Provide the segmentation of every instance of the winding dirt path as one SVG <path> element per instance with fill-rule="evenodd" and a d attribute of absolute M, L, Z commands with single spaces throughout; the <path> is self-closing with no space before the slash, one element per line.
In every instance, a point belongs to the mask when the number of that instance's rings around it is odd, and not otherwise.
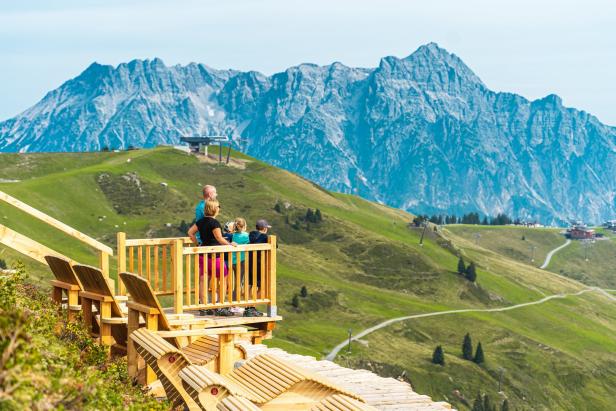
<path fill-rule="evenodd" d="M 564 298 L 572 296 L 578 296 L 588 292 L 597 292 L 605 296 L 611 300 L 616 302 L 616 296 L 613 295 L 598 287 L 590 287 L 574 293 L 566 294 L 558 294 L 547 296 L 539 300 L 504 307 L 484 309 L 464 309 L 452 310 L 418 314 L 390 319 L 382 322 L 372 327 L 365 329 L 351 338 L 352 341 L 356 341 L 371 333 L 395 323 L 402 321 L 419 318 L 431 317 L 444 315 L 474 312 L 500 312 L 512 310 L 533 305 L 541 304 L 556 298 Z M 348 345 L 348 339 L 336 346 L 324 359 L 333 361 L 342 348 Z M 564 244 L 561 248 L 569 244 Z"/>
<path fill-rule="evenodd" d="M 568 239 L 567 239 L 565 243 L 562 245 L 550 251 L 546 256 L 546 258 L 543 264 L 538 268 L 542 269 L 546 269 L 549 264 L 553 255 L 560 250 L 564 248 L 570 244 L 572 240 Z"/>

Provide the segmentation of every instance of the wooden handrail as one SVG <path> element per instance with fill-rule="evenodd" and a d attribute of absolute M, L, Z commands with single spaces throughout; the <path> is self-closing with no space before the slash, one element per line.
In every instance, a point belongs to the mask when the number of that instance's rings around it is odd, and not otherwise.
<path fill-rule="evenodd" d="M 251 244 L 232 246 L 212 246 L 190 247 L 183 247 L 183 253 L 184 255 L 217 253 L 234 252 L 251 251 L 272 250 L 272 245 L 265 243 L 263 244 Z"/>
<path fill-rule="evenodd" d="M 28 256 L 46 265 L 47 263 L 44 257 L 47 255 L 54 255 L 69 260 L 72 264 L 75 262 L 58 252 L 47 247 L 0 224 L 0 243 L 1 243 L 13 249 L 18 252 Z"/>
<path fill-rule="evenodd" d="M 207 246 L 195 247 L 188 237 L 145 239 L 127 239 L 125 233 L 119 232 L 117 236 L 118 270 L 133 272 L 148 280 L 156 295 L 173 295 L 173 304 L 174 312 L 181 313 L 186 310 L 249 306 L 267 303 L 269 316 L 276 317 L 276 236 L 269 236 L 268 243 L 231 246 Z M 120 295 L 125 288 L 120 284 Z M 224 271 L 224 276 L 218 275 Z"/>
<path fill-rule="evenodd" d="M 0 200 L 4 201 L 9 204 L 34 217 L 63 232 L 98 250 L 111 256 L 113 255 L 113 249 L 106 245 L 57 220 L 38 210 L 5 193 L 0 190 Z"/>
<path fill-rule="evenodd" d="M 180 239 L 186 244 L 192 244 L 192 240 L 188 237 L 182 237 L 178 238 L 163 238 L 141 239 L 125 239 L 125 246 L 133 246 L 162 245 L 166 245 L 173 244 L 175 240 Z"/>

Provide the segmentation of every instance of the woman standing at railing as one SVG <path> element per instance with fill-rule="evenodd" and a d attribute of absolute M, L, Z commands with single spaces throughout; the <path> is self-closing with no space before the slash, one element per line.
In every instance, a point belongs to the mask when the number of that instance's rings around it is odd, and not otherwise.
<path fill-rule="evenodd" d="M 199 220 L 189 229 L 188 234 L 192 241 L 201 246 L 237 245 L 235 243 L 227 241 L 222 234 L 222 229 L 221 225 L 216 218 L 220 211 L 220 203 L 216 200 L 209 200 L 205 202 L 204 211 L 204 218 Z M 221 275 L 228 276 L 228 269 L 225 263 L 208 256 L 207 261 L 208 273 L 213 276 L 213 273 L 218 279 Z M 200 289 L 199 302 L 203 303 L 203 297 L 204 289 L 203 285 L 204 267 L 203 255 L 199 255 L 200 268 L 199 283 Z M 206 310 L 201 314 L 230 316 L 234 314 L 228 308 L 224 308 L 212 313 L 212 310 Z M 200 242 L 197 241 L 196 233 L 199 232 Z M 222 267 L 224 272 L 220 273 Z"/>

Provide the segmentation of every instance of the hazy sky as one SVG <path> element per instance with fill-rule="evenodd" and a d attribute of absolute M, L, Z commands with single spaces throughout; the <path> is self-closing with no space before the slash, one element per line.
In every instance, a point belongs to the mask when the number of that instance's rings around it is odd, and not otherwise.
<path fill-rule="evenodd" d="M 375 67 L 381 57 L 389 55 L 404 57 L 421 45 L 433 41 L 460 56 L 492 90 L 515 92 L 532 99 L 555 93 L 561 96 L 566 104 L 592 113 L 605 123 L 616 126 L 616 1 L 600 0 L 571 1 L 567 0 L 441 0 L 408 1 L 318 0 L 295 1 L 291 0 L 145 1 L 25 1 L 0 3 L 0 120 L 12 117 L 38 101 L 48 91 L 77 75 L 93 61 L 114 65 L 131 59 L 160 57 L 167 64 L 198 62 L 217 68 L 253 69 L 269 74 L 303 62 L 326 64 L 336 61 L 352 66 Z"/>

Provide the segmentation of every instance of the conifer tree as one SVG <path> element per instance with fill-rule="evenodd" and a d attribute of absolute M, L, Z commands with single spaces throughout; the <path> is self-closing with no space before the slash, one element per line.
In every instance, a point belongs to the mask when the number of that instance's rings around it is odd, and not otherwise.
<path fill-rule="evenodd" d="M 311 208 L 308 208 L 305 217 L 307 222 L 313 222 L 314 218 L 314 214 Z"/>
<path fill-rule="evenodd" d="M 308 296 L 307 286 L 306 288 L 306 286 L 302 286 L 300 292 L 300 296 L 304 298 Z"/>
<path fill-rule="evenodd" d="M 483 399 L 484 400 L 483 407 L 484 411 L 497 411 L 494 409 L 496 408 L 492 406 L 489 396 L 486 394 L 484 394 Z"/>
<path fill-rule="evenodd" d="M 472 411 L 484 411 L 483 404 L 483 400 L 480 392 L 479 394 L 479 391 L 473 403 Z"/>
<path fill-rule="evenodd" d="M 462 347 L 462 354 L 464 359 L 467 360 L 472 361 L 473 359 L 473 350 L 472 341 L 469 333 L 467 333 L 464 338 L 463 344 Z"/>
<path fill-rule="evenodd" d="M 466 267 L 463 258 L 460 256 L 459 258 L 457 271 L 458 269 L 458 274 L 462 274 L 462 275 L 466 273 Z"/>
<path fill-rule="evenodd" d="M 7 265 L 5 260 L 4 259 L 0 259 L 0 269 L 7 269 Z"/>
<path fill-rule="evenodd" d="M 476 281 L 477 276 L 476 272 L 476 268 L 474 262 L 471 262 L 467 268 L 466 269 L 466 277 L 469 281 L 474 282 Z"/>
<path fill-rule="evenodd" d="M 432 363 L 436 364 L 443 365 L 445 364 L 444 353 L 441 345 L 438 345 L 435 350 L 433 354 L 432 361 Z"/>
<path fill-rule="evenodd" d="M 476 352 L 474 357 L 473 360 L 476 364 L 480 364 L 484 363 L 485 359 L 484 360 L 484 355 L 481 343 L 480 341 L 477 346 Z"/>
<path fill-rule="evenodd" d="M 299 298 L 297 294 L 295 294 L 292 299 L 291 304 L 295 309 L 299 308 Z"/>
<path fill-rule="evenodd" d="M 509 411 L 509 406 L 508 399 L 504 399 L 504 401 L 502 402 L 500 411 Z"/>
<path fill-rule="evenodd" d="M 317 222 L 321 222 L 322 220 L 322 214 L 320 210 L 321 209 L 316 209 L 315 216 L 315 221 Z"/>

